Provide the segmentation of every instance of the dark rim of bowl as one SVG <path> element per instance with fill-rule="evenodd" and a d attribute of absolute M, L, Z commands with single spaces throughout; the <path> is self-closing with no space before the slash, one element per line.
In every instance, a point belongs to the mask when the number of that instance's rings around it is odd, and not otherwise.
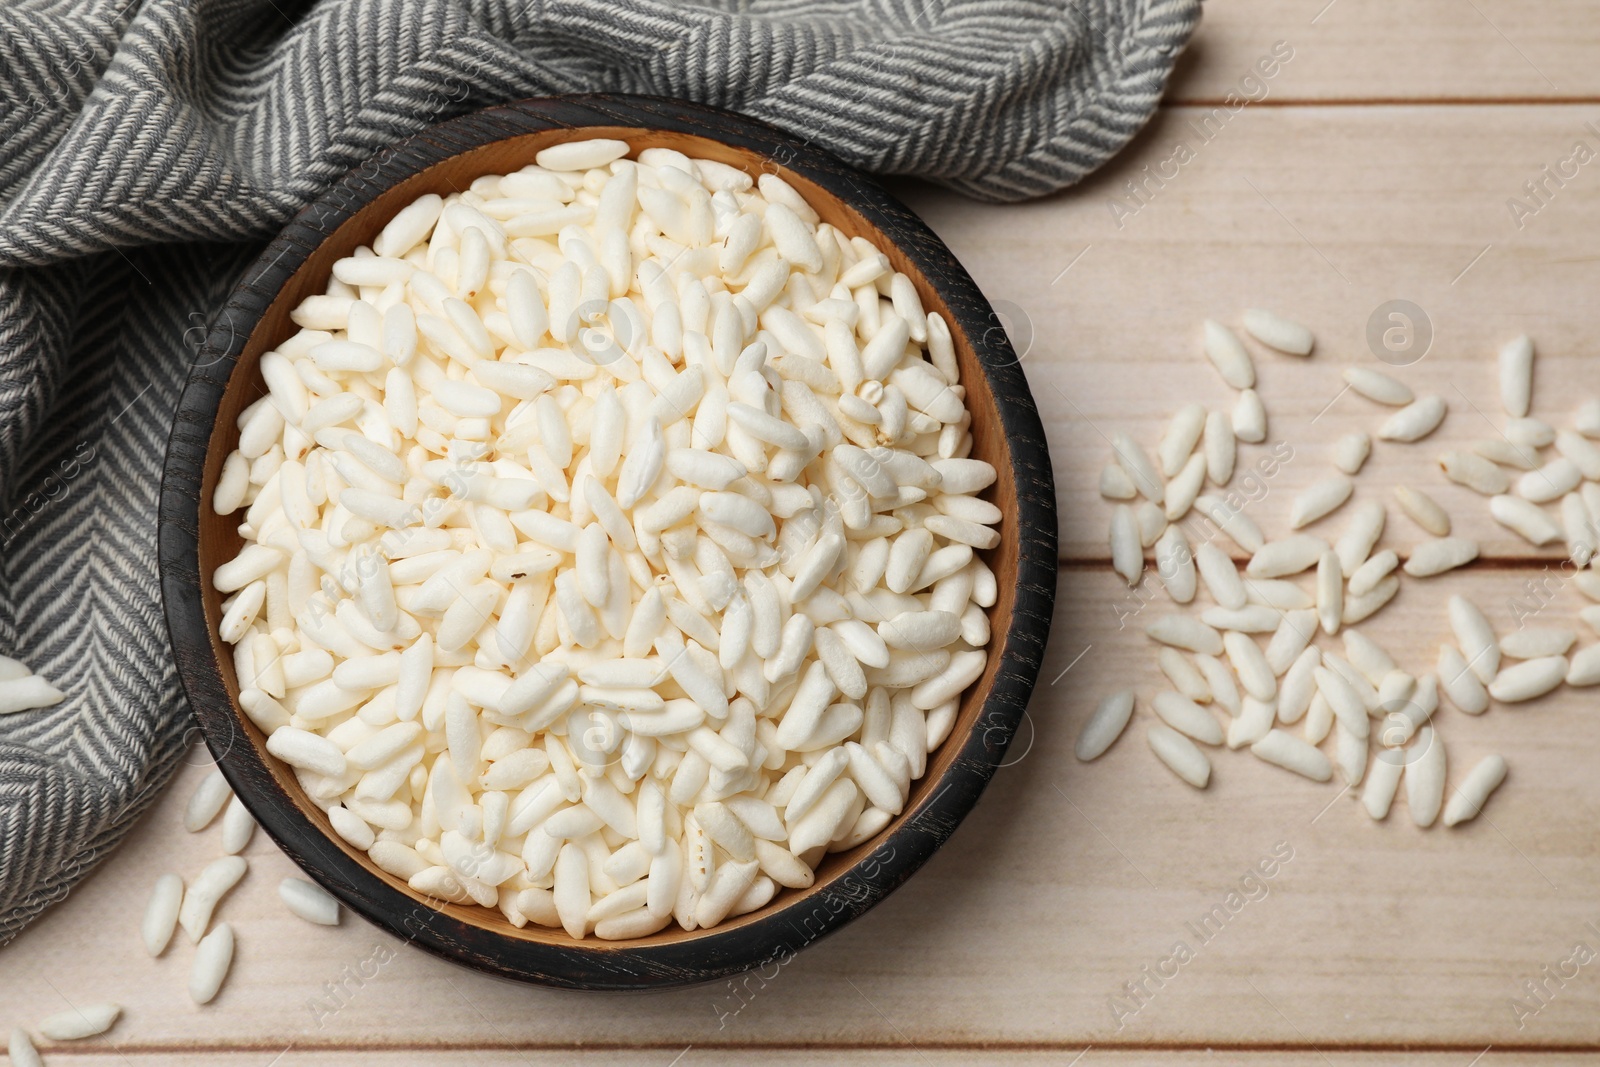
<path fill-rule="evenodd" d="M 439 956 L 500 976 L 579 990 L 635 990 L 704 982 L 780 961 L 865 912 L 918 870 L 974 806 L 1022 719 L 1041 663 L 1052 618 L 1057 568 L 1057 528 L 1053 477 L 1044 431 L 1018 360 L 989 303 L 957 260 L 919 218 L 870 179 L 817 148 L 762 122 L 711 107 L 651 97 L 596 94 L 530 99 L 484 109 L 427 128 L 383 152 L 380 177 L 370 163 L 356 167 L 295 216 L 245 273 L 215 320 L 181 397 L 168 445 L 159 509 L 159 553 L 165 615 L 181 683 L 221 770 L 270 836 L 296 862 L 358 915 Z M 1009 627 L 990 644 L 1003 650 L 990 692 L 969 735 L 945 740 L 961 748 L 939 782 L 868 854 L 832 882 L 746 924 L 669 943 L 589 942 L 569 946 L 508 938 L 437 911 L 374 877 L 306 818 L 276 780 L 253 744 L 234 744 L 243 728 L 214 657 L 202 601 L 198 558 L 200 498 L 206 450 L 230 375 L 255 325 L 254 310 L 279 291 L 322 239 L 395 181 L 494 140 L 555 129 L 634 125 L 726 140 L 765 155 L 872 217 L 939 290 L 959 328 L 965 331 L 995 397 L 1014 468 L 1019 553 L 1015 599 Z"/>

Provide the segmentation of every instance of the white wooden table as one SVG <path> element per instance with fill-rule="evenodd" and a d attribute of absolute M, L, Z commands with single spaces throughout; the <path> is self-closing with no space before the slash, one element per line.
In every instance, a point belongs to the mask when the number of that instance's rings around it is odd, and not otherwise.
<path fill-rule="evenodd" d="M 1480 1064 L 1600 1063 L 1600 957 L 1548 993 L 1539 1012 L 1518 1020 L 1519 981 L 1568 959 L 1579 942 L 1600 951 L 1599 721 L 1592 697 L 1568 690 L 1527 710 L 1439 715 L 1457 766 L 1500 750 L 1513 770 L 1484 819 L 1455 831 L 1419 831 L 1404 817 L 1373 825 L 1349 799 L 1238 755 L 1219 755 L 1212 788 L 1198 795 L 1159 768 L 1132 734 L 1093 766 L 1071 759 L 1074 733 L 1101 691 L 1130 679 L 1147 695 L 1160 681 L 1122 585 L 1108 568 L 1096 477 L 1116 430 L 1153 444 L 1163 418 L 1183 399 L 1222 405 L 1229 396 L 1198 354 L 1197 323 L 1255 305 L 1285 310 L 1318 332 L 1313 361 L 1259 363 L 1273 439 L 1294 449 L 1254 513 L 1281 529 L 1294 492 L 1328 469 L 1330 442 L 1351 428 L 1375 426 L 1373 407 L 1338 391 L 1341 366 L 1372 361 L 1363 333 L 1370 313 L 1392 298 L 1421 305 L 1436 332 L 1430 353 L 1402 376 L 1451 401 L 1447 423 L 1427 445 L 1379 452 L 1360 483 L 1363 496 L 1406 482 L 1427 487 L 1484 546 L 1484 562 L 1401 597 L 1367 627 L 1422 670 L 1445 629 L 1443 595 L 1468 590 L 1502 626 L 1541 562 L 1486 518 L 1480 499 L 1442 483 L 1432 460 L 1442 448 L 1494 432 L 1493 350 L 1514 332 L 1532 332 L 1541 350 L 1535 409 L 1558 422 L 1600 383 L 1593 345 L 1600 278 L 1600 161 L 1584 167 L 1518 228 L 1506 202 L 1581 139 L 1600 150 L 1600 10 L 1577 0 L 1332 0 L 1215 0 L 1159 117 L 1123 156 L 1079 190 L 1026 206 L 983 206 L 923 187 L 903 189 L 1008 317 L 1050 437 L 1063 516 L 1057 629 L 1027 726 L 977 811 L 919 876 L 870 914 L 766 978 L 652 995 L 590 996 L 512 985 L 442 963 L 347 915 L 338 929 L 313 928 L 283 911 L 274 888 L 294 868 L 259 834 L 248 850 L 252 871 L 222 907 L 240 942 L 232 980 L 211 1007 L 194 1008 L 185 992 L 189 945 L 150 961 L 138 945 L 137 921 L 151 882 L 169 868 L 193 875 L 217 850 L 217 829 L 191 837 L 178 826 L 182 804 L 205 764 L 201 754 L 115 857 L 0 954 L 0 1024 L 28 1024 L 71 1003 L 114 998 L 127 1012 L 107 1037 L 48 1055 L 76 1064 L 707 1064 L 849 1062 L 872 1064 Z M 1202 941 L 1191 927 L 1275 850 L 1283 860 L 1220 930 Z M 1294 53 L 1263 85 L 1242 82 L 1280 40 Z M 1158 985 L 1146 976 L 1181 940 L 1194 956 Z M 1564 589 L 1547 608 L 1549 621 L 1572 618 L 1580 598 Z M 1138 1012 L 1116 1017 L 1111 999 L 1144 981 Z M 1261 98 L 1195 132 L 1239 91 Z M 1395 517 L 1385 543 L 1404 545 L 1416 534 Z M 1182 140 L 1193 156 L 1154 182 Z M 1130 211 L 1128 181 L 1145 182 L 1147 202 Z"/>

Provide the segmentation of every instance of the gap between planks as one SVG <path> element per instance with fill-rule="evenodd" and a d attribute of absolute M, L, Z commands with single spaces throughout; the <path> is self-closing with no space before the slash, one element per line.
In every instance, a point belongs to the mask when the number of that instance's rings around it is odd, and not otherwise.
<path fill-rule="evenodd" d="M 467 1052 L 581 1053 L 628 1052 L 659 1052 L 669 1055 L 683 1051 L 683 1042 L 641 1043 L 596 1041 L 562 1042 L 477 1041 L 469 1042 L 333 1042 L 296 1042 L 286 1049 L 276 1042 L 118 1044 L 113 1047 L 120 1056 L 269 1054 L 293 1051 L 300 1054 L 339 1052 L 377 1054 L 409 1052 L 444 1053 Z M 1473 1056 L 1487 1051 L 1481 1043 L 1437 1042 L 1223 1042 L 1201 1041 L 1146 1042 L 1103 1040 L 1089 1046 L 1102 1052 L 1213 1053 L 1265 1054 L 1319 1052 L 1343 1055 L 1372 1054 L 1436 1054 Z M 1082 1053 L 1084 1041 L 930 1041 L 914 1042 L 819 1041 L 815 1042 L 696 1042 L 691 1048 L 710 1055 L 722 1052 L 893 1052 L 897 1051 L 1023 1053 Z M 1509 1043 L 1489 1045 L 1497 1055 L 1600 1055 L 1600 1043 L 1553 1044 Z M 41 1044 L 40 1053 L 55 1057 L 104 1054 L 106 1046 L 90 1042 Z"/>
<path fill-rule="evenodd" d="M 1566 557 L 1556 556 L 1545 557 L 1529 556 L 1479 556 L 1468 564 L 1443 573 L 1470 573 L 1474 571 L 1503 571 L 1512 572 L 1545 569 L 1567 562 Z M 1109 569 L 1111 565 L 1109 555 L 1058 557 L 1058 570 L 1084 570 Z M 1229 558 L 1237 565 L 1246 564 L 1252 558 L 1250 554 L 1230 553 Z M 1296 575 L 1283 576 L 1285 581 L 1316 574 L 1314 566 Z M 1153 557 L 1146 548 L 1145 570 L 1154 571 Z M 1432 576 L 1419 578 L 1402 574 L 1402 581 L 1427 582 Z M 1400 573 L 1410 554 L 1399 554 L 1400 564 L 1395 573 Z M 1253 577 L 1241 574 L 1242 578 Z"/>

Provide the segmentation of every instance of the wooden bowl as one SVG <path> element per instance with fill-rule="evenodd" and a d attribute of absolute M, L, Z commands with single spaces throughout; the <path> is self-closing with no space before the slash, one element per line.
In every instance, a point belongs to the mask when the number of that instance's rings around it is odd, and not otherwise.
<path fill-rule="evenodd" d="M 1055 590 L 1057 531 L 1051 465 L 1040 421 L 1016 357 L 988 302 L 947 249 L 919 219 L 874 183 L 824 153 L 761 123 L 708 107 L 643 97 L 596 95 L 527 100 L 470 114 L 429 128 L 356 168 L 293 219 L 245 274 L 216 320 L 182 396 L 168 449 L 160 508 L 160 560 L 167 621 L 182 683 L 216 760 L 239 797 L 284 851 L 347 906 L 378 925 L 439 955 L 498 975 L 572 988 L 624 990 L 707 981 L 779 961 L 870 908 L 917 870 L 975 804 L 1024 713 L 1045 648 Z M 1000 544 L 985 555 L 999 580 L 987 673 L 964 695 L 956 725 L 912 789 L 905 811 L 874 839 L 825 860 L 808 890 L 783 890 L 765 908 L 689 934 L 673 927 L 633 942 L 575 941 L 559 929 L 515 928 L 495 910 L 428 901 L 333 834 L 325 814 L 304 795 L 289 768 L 265 754 L 263 734 L 241 713 L 232 659 L 217 636 L 221 601 L 209 575 L 242 547 L 235 521 L 214 514 L 209 504 L 224 459 L 237 445 L 236 417 L 264 391 L 257 360 L 294 331 L 288 313 L 307 295 L 323 292 L 334 261 L 371 242 L 388 217 L 420 195 L 462 189 L 480 175 L 509 172 L 530 163 L 541 148 L 576 137 L 624 138 L 637 149 L 661 145 L 757 172 L 774 171 L 803 193 L 827 223 L 875 242 L 916 285 L 926 308 L 943 312 L 951 326 L 973 420 L 974 456 L 991 461 L 1000 475 L 986 495 L 1006 512 Z"/>

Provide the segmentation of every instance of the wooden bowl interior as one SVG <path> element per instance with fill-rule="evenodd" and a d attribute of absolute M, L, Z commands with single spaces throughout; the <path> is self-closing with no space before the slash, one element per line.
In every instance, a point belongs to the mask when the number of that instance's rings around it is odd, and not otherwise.
<path fill-rule="evenodd" d="M 921 270 L 884 233 L 850 206 L 805 178 L 752 151 L 681 132 L 594 125 L 577 130 L 554 129 L 493 142 L 426 168 L 385 191 L 325 237 L 257 321 L 231 374 L 207 447 L 201 494 L 199 561 L 209 638 L 241 732 L 255 745 L 282 789 L 315 826 L 375 878 L 467 924 L 508 937 L 593 950 L 667 943 L 731 930 L 814 895 L 872 854 L 880 839 L 917 814 L 957 755 L 961 739 L 976 726 L 1004 651 L 1017 581 L 1019 539 L 1013 462 L 991 388 L 966 335 Z M 756 176 L 764 170 L 779 175 L 804 195 L 822 218 L 848 235 L 870 239 L 916 286 L 926 309 L 941 311 L 950 324 L 972 424 L 973 457 L 989 461 L 998 471 L 997 483 L 983 494 L 1005 512 L 999 546 L 981 554 L 998 578 L 998 601 L 989 611 L 993 635 L 985 674 L 966 692 L 951 735 L 929 759 L 924 776 L 913 784 L 905 810 L 878 835 L 853 849 L 826 856 L 813 886 L 803 890 L 782 889 L 765 908 L 729 920 L 709 931 L 685 932 L 674 925 L 652 936 L 625 942 L 577 941 L 563 931 L 530 924 L 520 930 L 491 908 L 429 901 L 333 833 L 326 815 L 306 796 L 289 768 L 265 753 L 265 738 L 238 706 L 239 687 L 230 650 L 218 637 L 222 597 L 208 577 L 244 545 L 232 517 L 216 515 L 209 506 L 225 458 L 238 446 L 237 416 L 265 392 L 258 359 L 296 332 L 289 315 L 305 296 L 324 292 L 334 262 L 371 243 L 386 221 L 418 196 L 464 190 L 478 176 L 507 173 L 532 163 L 537 152 L 559 141 L 600 137 L 627 140 L 634 152 L 658 146 L 732 165 Z"/>

